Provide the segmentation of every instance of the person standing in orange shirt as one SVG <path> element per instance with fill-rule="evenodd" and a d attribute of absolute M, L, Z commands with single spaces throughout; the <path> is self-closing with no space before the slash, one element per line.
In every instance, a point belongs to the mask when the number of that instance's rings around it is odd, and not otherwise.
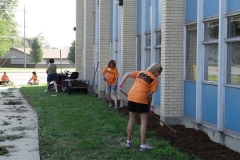
<path fill-rule="evenodd" d="M 33 73 L 32 71 L 32 76 L 28 82 L 28 84 L 33 85 L 38 85 L 39 84 L 38 75 L 37 77 L 35 70 Z M 33 82 L 30 81 L 33 80 Z"/>
<path fill-rule="evenodd" d="M 150 108 L 152 100 L 152 97 L 153 93 L 157 91 L 158 85 L 158 81 L 157 77 L 161 74 L 162 70 L 163 70 L 161 64 L 155 63 L 154 63 L 145 71 L 139 71 L 127 72 L 123 77 L 120 83 L 119 84 L 119 90 L 123 90 L 122 86 L 128 77 L 131 77 L 135 79 L 134 83 L 130 90 L 128 94 L 128 101 L 129 119 L 127 127 L 127 140 L 126 145 L 127 149 L 132 147 L 132 143 L 131 139 L 135 121 L 137 113 L 141 114 L 140 115 L 141 122 L 140 133 L 141 142 L 140 149 L 138 150 L 142 151 L 151 150 L 149 149 L 153 148 L 146 144 L 146 135 L 148 119 L 148 115 Z"/>
<path fill-rule="evenodd" d="M 106 83 L 106 90 L 107 98 L 109 102 L 109 107 L 113 107 L 114 105 L 112 103 L 111 93 L 113 94 L 115 106 L 114 108 L 116 109 L 118 108 L 117 101 L 117 96 L 116 92 L 117 88 L 117 83 L 119 74 L 117 69 L 116 66 L 116 62 L 114 60 L 110 60 L 108 63 L 108 64 L 103 70 L 103 77 L 104 75 L 103 79 Z"/>
<path fill-rule="evenodd" d="M 1 78 L 1 84 L 5 83 L 9 83 L 10 81 L 8 76 L 5 71 Z"/>

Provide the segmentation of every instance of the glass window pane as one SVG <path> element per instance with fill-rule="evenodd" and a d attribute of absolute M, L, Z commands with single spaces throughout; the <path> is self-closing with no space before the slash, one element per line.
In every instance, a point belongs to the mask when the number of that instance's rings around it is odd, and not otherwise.
<path fill-rule="evenodd" d="M 240 42 L 236 42 L 232 43 L 228 43 L 228 55 L 227 53 L 228 57 L 227 78 L 227 83 L 234 84 L 240 84 Z"/>
<path fill-rule="evenodd" d="M 196 60 L 197 42 L 197 26 L 195 23 L 194 25 L 188 26 L 187 25 L 187 29 L 186 50 L 186 79 L 189 80 L 196 81 Z"/>
<path fill-rule="evenodd" d="M 150 47 L 151 45 L 151 34 L 149 33 L 150 34 L 146 34 L 146 47 Z"/>
<path fill-rule="evenodd" d="M 161 45 L 161 32 L 159 31 L 157 32 L 156 33 L 156 46 L 157 46 Z"/>
<path fill-rule="evenodd" d="M 156 58 L 156 63 L 161 63 L 161 48 L 157 48 L 156 50 L 156 54 L 157 60 Z"/>
<path fill-rule="evenodd" d="M 146 69 L 150 66 L 151 58 L 151 49 L 147 49 L 146 52 L 146 68 L 144 69 Z"/>
<path fill-rule="evenodd" d="M 235 37 L 239 37 L 240 35 L 240 16 L 235 16 L 237 17 L 232 17 L 228 18 L 228 38 Z"/>
<path fill-rule="evenodd" d="M 218 38 L 219 22 L 217 21 L 208 21 L 210 22 L 205 22 L 205 34 L 204 38 L 206 41 L 209 40 L 213 40 L 218 39 Z"/>
<path fill-rule="evenodd" d="M 217 82 L 218 80 L 218 44 L 208 44 L 210 45 L 205 45 L 205 53 L 204 70 L 204 80 L 209 81 Z"/>

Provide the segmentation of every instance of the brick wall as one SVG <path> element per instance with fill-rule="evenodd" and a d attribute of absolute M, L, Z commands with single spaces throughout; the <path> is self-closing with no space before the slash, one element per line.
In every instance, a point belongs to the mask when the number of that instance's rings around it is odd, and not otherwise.
<path fill-rule="evenodd" d="M 124 3 L 122 7 L 121 34 L 121 67 L 120 80 L 122 77 L 126 72 L 135 71 L 136 69 L 135 64 L 136 66 L 136 0 L 132 0 L 130 1 L 124 1 Z M 124 85 L 124 90 L 128 91 L 131 87 L 133 83 L 133 79 L 132 78 L 128 78 Z"/>
<path fill-rule="evenodd" d="M 177 124 L 181 123 L 180 118 L 182 115 L 183 79 L 183 37 L 184 15 L 184 0 L 162 0 L 162 31 L 161 60 L 162 65 L 164 70 L 161 76 L 161 106 L 160 113 L 161 119 L 170 124 Z"/>
<path fill-rule="evenodd" d="M 99 64 L 98 75 L 99 73 L 98 80 L 98 96 L 99 98 L 103 98 L 105 94 L 104 93 L 105 87 L 105 83 L 102 79 L 102 72 L 104 68 L 108 63 L 110 59 L 109 60 L 110 54 L 110 17 L 111 10 L 110 1 L 108 0 L 100 0 L 99 3 Z"/>
<path fill-rule="evenodd" d="M 76 38 L 75 55 L 75 67 L 77 72 L 79 72 L 79 78 L 83 79 L 82 78 L 82 74 L 83 58 L 82 54 L 83 55 L 83 37 L 83 22 L 84 24 L 83 17 L 83 0 L 76 0 Z"/>
<path fill-rule="evenodd" d="M 94 1 L 92 0 L 86 0 L 86 26 L 85 30 L 86 30 L 85 36 L 86 36 L 84 41 L 85 53 L 86 56 L 84 64 L 85 68 L 85 77 L 88 81 L 89 79 L 91 84 L 92 82 L 92 81 L 94 74 L 93 75 L 94 67 Z"/>

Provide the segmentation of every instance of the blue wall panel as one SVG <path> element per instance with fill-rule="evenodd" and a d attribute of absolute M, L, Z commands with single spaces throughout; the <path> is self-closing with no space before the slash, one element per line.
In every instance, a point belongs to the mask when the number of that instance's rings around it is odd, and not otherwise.
<path fill-rule="evenodd" d="M 137 30 L 137 34 L 141 34 L 141 23 L 142 9 L 142 0 L 137 0 L 137 24 L 136 22 L 137 28 L 136 26 Z"/>
<path fill-rule="evenodd" d="M 238 0 L 227 0 L 227 12 L 232 12 L 233 11 L 240 10 L 240 1 Z"/>
<path fill-rule="evenodd" d="M 240 89 L 236 88 L 234 88 L 226 87 L 225 94 L 225 128 L 235 131 L 240 132 Z"/>
<path fill-rule="evenodd" d="M 219 0 L 204 0 L 204 18 L 215 16 L 217 16 L 219 13 Z"/>
<path fill-rule="evenodd" d="M 185 0 L 185 22 L 196 21 L 197 19 L 197 0 Z"/>
<path fill-rule="evenodd" d="M 157 92 L 154 93 L 154 105 L 156 105 L 160 106 L 161 104 L 161 98 L 160 100 L 161 94 L 161 79 L 162 78 L 158 77 L 158 88 Z"/>
<path fill-rule="evenodd" d="M 216 85 L 203 84 L 202 87 L 202 116 L 203 120 L 213 124 L 217 124 L 217 93 L 218 95 L 217 90 L 218 90 Z"/>
<path fill-rule="evenodd" d="M 145 9 L 145 14 L 146 12 L 145 17 L 145 31 L 151 31 L 151 12 L 150 14 L 151 10 L 150 8 L 151 6 L 151 1 L 149 0 L 145 0 L 145 6 L 146 4 Z"/>
<path fill-rule="evenodd" d="M 162 13 L 161 6 L 161 0 L 156 0 L 156 8 L 155 6 L 156 10 L 156 24 L 155 28 L 158 29 L 162 28 L 161 27 L 161 17 Z"/>
<path fill-rule="evenodd" d="M 185 81 L 184 84 L 184 115 L 190 116 L 196 118 L 196 84 L 195 82 L 191 82 Z"/>

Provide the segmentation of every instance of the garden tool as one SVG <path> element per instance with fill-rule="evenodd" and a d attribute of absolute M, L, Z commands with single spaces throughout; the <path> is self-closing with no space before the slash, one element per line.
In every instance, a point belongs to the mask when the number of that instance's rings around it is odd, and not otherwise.
<path fill-rule="evenodd" d="M 174 132 L 174 133 L 178 135 L 182 138 L 187 141 L 187 139 L 186 139 L 182 136 L 175 130 L 167 124 L 154 114 L 150 114 L 153 115 L 162 123 L 168 128 Z M 121 89 L 120 90 L 124 95 L 128 97 L 128 94 L 126 93 Z M 151 113 L 153 112 L 148 112 Z"/>

